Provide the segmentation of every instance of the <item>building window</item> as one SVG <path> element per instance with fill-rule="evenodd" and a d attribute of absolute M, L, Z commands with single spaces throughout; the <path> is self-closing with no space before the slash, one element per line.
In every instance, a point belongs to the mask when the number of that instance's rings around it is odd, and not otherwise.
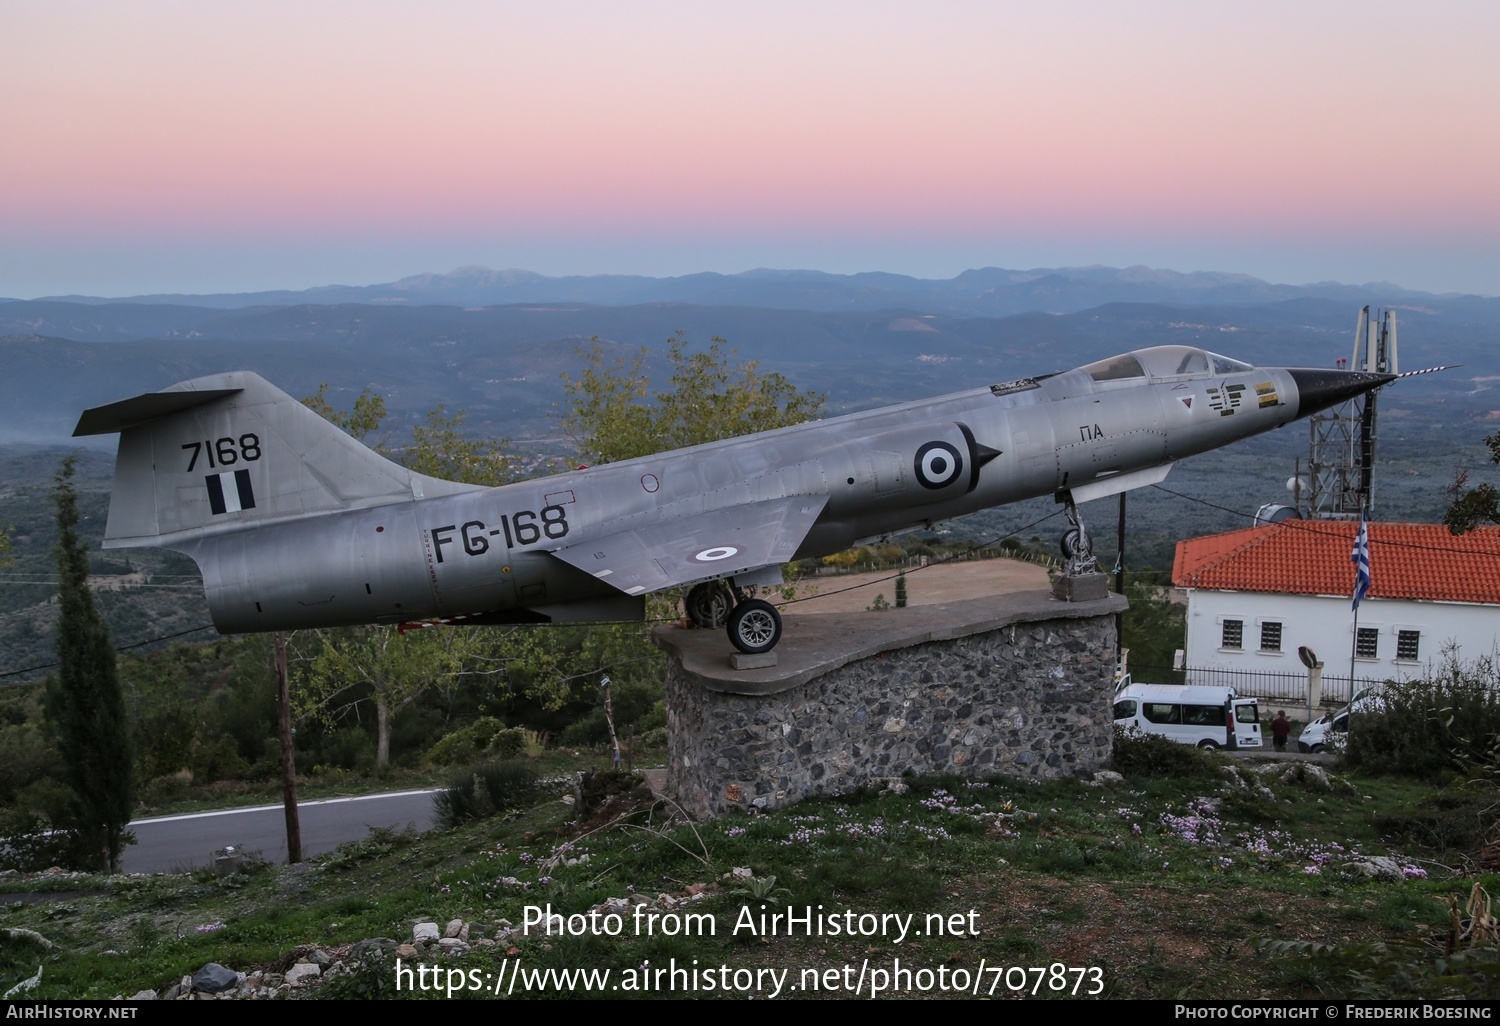
<path fill-rule="evenodd" d="M 1280 652 L 1282 639 L 1282 623 L 1274 621 L 1268 621 L 1261 624 L 1260 650 L 1264 652 Z"/>
<path fill-rule="evenodd" d="M 1358 658 L 1373 659 L 1378 658 L 1378 650 L 1379 628 L 1358 628 L 1355 645 L 1355 653 Z"/>
<path fill-rule="evenodd" d="M 1222 629 L 1221 648 L 1239 650 L 1243 648 L 1243 621 L 1236 619 L 1231 620 L 1223 620 Z"/>
<path fill-rule="evenodd" d="M 1420 631 L 1414 630 L 1399 630 L 1397 636 L 1396 660 L 1417 661 L 1419 657 L 1419 651 Z"/>

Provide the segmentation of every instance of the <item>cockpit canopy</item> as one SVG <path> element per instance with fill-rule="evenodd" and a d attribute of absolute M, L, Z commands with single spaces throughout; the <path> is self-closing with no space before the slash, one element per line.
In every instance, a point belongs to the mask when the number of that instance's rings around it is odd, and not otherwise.
<path fill-rule="evenodd" d="M 1205 350 L 1183 345 L 1164 345 L 1144 349 L 1094 362 L 1081 368 L 1097 383 L 1132 379 L 1199 378 L 1254 369 L 1249 365 Z"/>

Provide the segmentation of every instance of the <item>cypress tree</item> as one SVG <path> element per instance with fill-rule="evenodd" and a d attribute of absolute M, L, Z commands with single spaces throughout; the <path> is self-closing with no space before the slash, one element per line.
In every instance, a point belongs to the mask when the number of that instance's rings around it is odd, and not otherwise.
<path fill-rule="evenodd" d="M 134 839 L 126 832 L 132 806 L 132 758 L 123 697 L 107 627 L 95 606 L 87 582 L 89 563 L 88 551 L 78 532 L 79 513 L 73 482 L 75 455 L 64 458 L 54 482 L 58 536 L 56 550 L 60 575 L 60 616 L 57 637 L 58 673 L 46 686 L 45 709 L 62 760 L 62 777 L 74 793 L 73 822 L 67 825 L 79 833 L 89 852 L 99 854 L 95 868 L 117 872 L 123 846 Z"/>

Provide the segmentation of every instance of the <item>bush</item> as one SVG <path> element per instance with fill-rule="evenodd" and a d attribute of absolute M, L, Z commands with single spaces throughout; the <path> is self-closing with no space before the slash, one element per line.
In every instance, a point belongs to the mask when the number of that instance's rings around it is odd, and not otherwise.
<path fill-rule="evenodd" d="M 438 818 L 444 826 L 451 827 L 470 821 L 487 818 L 502 812 L 529 807 L 538 799 L 540 788 L 540 777 L 526 762 L 508 761 L 484 764 L 454 779 L 446 789 L 434 797 Z"/>
<path fill-rule="evenodd" d="M 1113 769 L 1126 776 L 1205 778 L 1215 774 L 1215 756 L 1205 751 L 1171 740 L 1161 735 L 1123 730 L 1116 726 L 1114 733 Z"/>
<path fill-rule="evenodd" d="M 1500 790 L 1492 785 L 1470 782 L 1461 786 L 1443 789 L 1425 796 L 1411 807 L 1376 813 L 1372 818 L 1373 825 L 1383 834 L 1390 834 L 1416 842 L 1444 854 L 1450 851 L 1466 852 L 1480 847 L 1487 831 L 1495 824 L 1497 810 L 1500 806 Z"/>
<path fill-rule="evenodd" d="M 1500 735 L 1500 672 L 1491 658 L 1465 665 L 1450 657 L 1424 681 L 1388 682 L 1381 691 L 1382 709 L 1352 715 L 1344 757 L 1348 765 L 1372 774 L 1392 774 L 1434 781 L 1450 775 L 1495 776 L 1500 755 L 1496 742 Z"/>
<path fill-rule="evenodd" d="M 141 801 L 148 806 L 153 806 L 183 799 L 188 795 L 194 780 L 191 770 L 184 769 L 174 773 L 161 775 L 151 780 L 142 790 Z"/>
<path fill-rule="evenodd" d="M 564 747 L 588 747 L 608 740 L 608 722 L 602 708 L 594 708 L 564 728 L 558 736 L 559 744 Z"/>
<path fill-rule="evenodd" d="M 57 763 L 57 753 L 51 748 L 38 725 L 30 723 L 0 726 L 0 752 L 6 753 L 0 761 L 0 803 L 11 804 L 22 790 L 37 781 L 47 777 Z"/>
<path fill-rule="evenodd" d="M 317 759 L 313 773 L 321 773 L 336 769 L 347 769 L 361 775 L 368 775 L 374 771 L 376 762 L 375 739 L 359 727 L 346 727 L 325 736 L 317 749 Z"/>
<path fill-rule="evenodd" d="M 100 859 L 99 852 L 86 836 L 78 830 L 56 827 L 47 816 L 33 810 L 0 810 L 0 866 L 0 871 L 40 872 L 55 866 L 71 868 L 97 867 Z M 126 844 L 133 842 L 133 835 L 125 831 Z"/>
<path fill-rule="evenodd" d="M 468 725 L 443 737 L 429 749 L 426 758 L 432 765 L 459 765 L 474 761 L 485 756 L 496 759 L 512 759 L 522 754 L 525 747 L 524 731 L 519 728 L 506 728 L 502 721 L 493 717 L 481 717 Z"/>
<path fill-rule="evenodd" d="M 223 779 L 240 779 L 248 776 L 249 766 L 241 756 L 233 738 L 222 734 L 210 740 L 193 745 L 188 768 L 193 778 L 204 784 Z"/>
<path fill-rule="evenodd" d="M 612 709 L 617 734 L 623 740 L 633 730 L 638 733 L 666 723 L 662 684 L 658 680 L 616 680 L 612 687 Z M 583 747 L 607 743 L 610 738 L 608 724 L 602 705 L 596 703 L 559 731 L 557 737 L 559 745 L 566 747 Z"/>
<path fill-rule="evenodd" d="M 613 797 L 624 796 L 627 805 L 650 800 L 651 793 L 642 774 L 612 768 L 585 771 L 580 778 L 575 805 L 580 819 L 584 819 L 611 804 Z"/>

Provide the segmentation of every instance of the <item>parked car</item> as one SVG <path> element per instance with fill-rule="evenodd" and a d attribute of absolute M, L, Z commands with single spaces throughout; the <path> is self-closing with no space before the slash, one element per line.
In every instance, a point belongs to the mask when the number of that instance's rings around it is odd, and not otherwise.
<path fill-rule="evenodd" d="M 1331 745 L 1341 741 L 1342 735 L 1347 735 L 1351 706 L 1332 713 L 1326 714 L 1308 724 L 1299 735 L 1297 741 L 1298 751 L 1305 753 L 1322 753 Z"/>
<path fill-rule="evenodd" d="M 1304 753 L 1322 753 L 1331 746 L 1341 747 L 1342 735 L 1347 735 L 1351 715 L 1356 713 L 1381 712 L 1385 706 L 1381 684 L 1371 684 L 1356 690 L 1346 706 L 1323 715 L 1309 723 L 1298 736 L 1297 742 L 1298 750 Z"/>

